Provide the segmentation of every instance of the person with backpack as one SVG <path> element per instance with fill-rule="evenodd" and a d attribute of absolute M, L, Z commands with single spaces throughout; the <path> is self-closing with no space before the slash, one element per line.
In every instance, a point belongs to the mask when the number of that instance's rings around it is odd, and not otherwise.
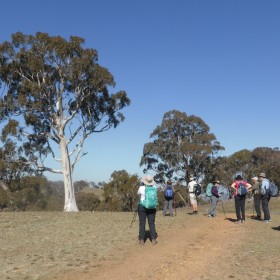
<path fill-rule="evenodd" d="M 258 176 L 259 181 L 260 183 L 260 187 L 261 199 L 262 207 L 264 214 L 264 222 L 269 223 L 271 222 L 271 220 L 269 208 L 269 203 L 271 195 L 270 196 L 269 189 L 269 181 L 266 177 L 266 174 L 264 173 L 260 173 Z"/>
<path fill-rule="evenodd" d="M 215 180 L 212 185 L 211 192 L 211 196 L 210 198 L 212 206 L 208 212 L 208 217 L 212 218 L 216 217 L 216 209 L 219 197 L 220 197 L 219 190 L 220 182 L 219 180 Z"/>
<path fill-rule="evenodd" d="M 193 210 L 193 214 L 197 214 L 198 213 L 197 209 L 198 211 L 197 204 L 197 198 L 195 192 L 195 187 L 197 184 L 197 183 L 194 177 L 190 177 L 189 182 L 187 187 L 188 189 L 190 202 L 192 206 Z"/>
<path fill-rule="evenodd" d="M 237 219 L 236 223 L 245 223 L 245 207 L 246 195 L 251 188 L 252 188 L 252 185 L 243 180 L 241 175 L 237 175 L 233 184 L 230 186 L 234 191 L 235 206 Z"/>
<path fill-rule="evenodd" d="M 138 213 L 139 219 L 139 237 L 138 235 L 140 245 L 144 245 L 145 241 L 145 234 L 146 220 L 148 220 L 149 227 L 151 240 L 153 245 L 157 245 L 157 235 L 155 225 L 156 212 L 156 208 L 158 204 L 157 191 L 153 177 L 149 175 L 145 175 L 141 180 L 141 184 L 139 188 L 137 193 L 139 197 Z"/>
<path fill-rule="evenodd" d="M 172 185 L 172 181 L 170 180 L 169 179 L 166 183 L 166 185 L 164 191 L 164 197 L 165 199 L 163 211 L 163 216 L 166 216 L 167 209 L 169 209 L 169 213 L 170 217 L 173 217 L 173 202 L 175 191 L 174 187 Z"/>
<path fill-rule="evenodd" d="M 254 216 L 253 218 L 257 220 L 261 220 L 261 199 L 260 188 L 260 184 L 258 180 L 258 177 L 254 177 L 251 179 L 252 185 L 252 191 L 253 195 L 254 207 L 255 210 L 257 215 L 256 218 Z"/>

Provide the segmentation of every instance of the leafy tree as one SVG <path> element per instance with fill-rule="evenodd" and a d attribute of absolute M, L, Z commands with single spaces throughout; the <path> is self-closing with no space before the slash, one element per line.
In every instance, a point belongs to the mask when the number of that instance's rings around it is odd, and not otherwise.
<path fill-rule="evenodd" d="M 137 192 L 139 185 L 139 178 L 135 175 L 130 175 L 124 170 L 119 171 L 115 171 L 112 173 L 110 182 L 104 186 L 104 196 L 103 207 L 102 205 L 103 210 L 116 211 L 134 211 L 133 207 L 137 204 Z"/>
<path fill-rule="evenodd" d="M 102 132 L 117 127 L 124 118 L 120 111 L 131 103 L 124 90 L 113 94 L 109 94 L 109 89 L 115 86 L 114 78 L 108 70 L 98 64 L 97 50 L 82 47 L 84 40 L 78 37 L 71 36 L 69 41 L 58 36 L 52 37 L 45 33 L 38 33 L 34 35 L 25 35 L 20 32 L 12 35 L 10 42 L 6 41 L 0 44 L 0 84 L 3 93 L 0 99 L 0 121 L 3 125 L 2 136 L 2 141 L 13 140 L 18 145 L 27 160 L 22 160 L 21 164 L 31 167 L 42 172 L 48 171 L 63 174 L 65 195 L 64 211 L 78 211 L 75 198 L 72 176 L 75 166 L 84 154 L 83 147 L 85 141 L 91 134 Z M 49 153 L 61 164 L 61 169 L 57 170 L 45 165 L 44 160 Z"/>
<path fill-rule="evenodd" d="M 193 115 L 189 116 L 185 113 L 174 110 L 164 114 L 161 125 L 157 126 L 150 136 L 152 141 L 144 145 L 143 155 L 141 159 L 140 166 L 146 165 L 144 172 L 150 170 L 154 171 L 156 174 L 155 179 L 159 182 L 172 177 L 179 179 L 179 181 L 188 181 L 190 174 L 194 174 L 197 176 L 202 176 L 204 169 L 204 162 L 207 158 L 215 156 L 219 151 L 224 149 L 216 139 L 215 135 L 211 133 L 207 124 L 200 118 Z"/>

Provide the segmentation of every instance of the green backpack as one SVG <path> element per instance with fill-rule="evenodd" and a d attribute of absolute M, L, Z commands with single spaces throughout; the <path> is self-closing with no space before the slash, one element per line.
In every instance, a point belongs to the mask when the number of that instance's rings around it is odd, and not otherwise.
<path fill-rule="evenodd" d="M 211 197 L 212 195 L 212 189 L 213 185 L 214 184 L 210 183 L 207 185 L 206 192 L 206 196 Z"/>
<path fill-rule="evenodd" d="M 146 186 L 145 191 L 145 199 L 139 203 L 143 206 L 148 209 L 155 209 L 158 205 L 157 191 L 155 187 L 153 186 Z"/>

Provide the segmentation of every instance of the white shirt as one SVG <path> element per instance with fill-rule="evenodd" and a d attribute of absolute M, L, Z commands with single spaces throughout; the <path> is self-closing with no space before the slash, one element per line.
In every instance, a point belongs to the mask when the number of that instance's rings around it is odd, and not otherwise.
<path fill-rule="evenodd" d="M 198 183 L 194 180 L 190 182 L 189 182 L 187 187 L 189 191 L 189 193 L 193 193 L 194 191 L 194 186 Z"/>

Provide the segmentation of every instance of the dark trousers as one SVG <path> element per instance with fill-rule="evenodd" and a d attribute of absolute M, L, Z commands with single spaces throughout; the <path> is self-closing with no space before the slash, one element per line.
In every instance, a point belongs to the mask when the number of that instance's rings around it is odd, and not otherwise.
<path fill-rule="evenodd" d="M 245 220 L 245 202 L 246 198 L 245 196 L 241 196 L 237 195 L 235 198 L 235 205 L 237 220 Z M 242 214 L 242 218 L 241 216 Z"/>
<path fill-rule="evenodd" d="M 156 239 L 157 236 L 155 226 L 156 209 L 148 209 L 139 204 L 138 208 L 139 222 L 139 240 L 144 240 L 145 238 L 145 234 L 146 218 L 148 221 L 150 232 L 151 239 Z"/>
<path fill-rule="evenodd" d="M 264 214 L 264 220 L 270 220 L 270 216 L 269 205 L 270 195 L 266 194 L 262 196 L 261 195 L 262 207 Z"/>
<path fill-rule="evenodd" d="M 261 218 L 261 207 L 260 209 L 261 202 L 261 198 L 260 194 L 254 194 L 254 207 L 258 218 Z"/>

